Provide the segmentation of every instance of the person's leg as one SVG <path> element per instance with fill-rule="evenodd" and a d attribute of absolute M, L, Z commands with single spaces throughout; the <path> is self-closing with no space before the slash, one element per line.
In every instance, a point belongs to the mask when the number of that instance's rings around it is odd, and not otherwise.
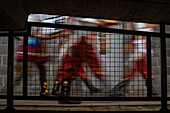
<path fill-rule="evenodd" d="M 41 89 L 40 96 L 48 96 L 49 94 L 48 95 L 47 85 L 46 74 L 46 70 L 44 64 L 45 66 L 45 62 L 37 62 L 36 65 L 37 65 L 39 70 L 40 78 Z"/>
<path fill-rule="evenodd" d="M 135 64 L 137 63 L 133 61 L 135 60 L 127 60 L 127 64 L 128 64 L 125 69 L 124 72 L 124 78 L 120 80 L 120 81 L 117 85 L 112 88 L 111 92 L 111 96 L 116 97 L 124 97 L 126 96 L 122 93 L 125 93 L 121 91 L 123 87 L 124 88 L 127 84 L 128 85 L 131 79 L 134 78 L 134 75 L 138 68 L 137 64 Z"/>
<path fill-rule="evenodd" d="M 94 74 L 102 83 L 106 81 L 102 81 L 101 76 L 104 75 L 104 72 L 101 72 L 100 65 L 99 61 L 95 53 L 93 48 L 89 45 L 84 44 L 83 50 L 85 50 L 82 52 L 85 52 L 84 56 L 82 56 L 82 61 L 86 62 L 91 69 Z M 88 79 L 84 80 L 83 80 L 87 87 L 89 88 L 91 96 L 94 92 L 95 93 L 101 91 L 101 90 L 95 87 L 92 82 L 93 82 L 92 80 Z M 84 73 L 82 75 L 88 76 Z"/>
<path fill-rule="evenodd" d="M 60 93 L 60 89 L 62 81 L 62 80 L 64 77 L 64 73 L 60 68 L 58 72 L 56 75 L 55 82 L 54 80 L 54 85 L 52 90 L 51 95 L 57 96 L 61 96 L 59 95 Z"/>
<path fill-rule="evenodd" d="M 73 61 L 72 60 L 73 58 L 69 55 L 68 54 L 66 55 L 65 56 L 61 62 L 61 67 L 59 67 L 58 71 L 55 78 L 53 89 L 51 94 L 55 96 L 61 96 L 59 95 L 61 91 L 60 92 L 60 88 L 62 83 L 62 79 L 67 78 L 69 78 L 71 69 L 72 67 Z"/>
<path fill-rule="evenodd" d="M 91 96 L 92 94 L 93 93 L 101 91 L 93 85 L 91 80 L 89 80 L 91 79 L 87 77 L 87 75 L 84 70 L 85 67 L 82 66 L 84 62 L 88 62 L 87 63 L 91 68 L 93 63 L 91 62 L 97 62 L 92 60 L 94 59 L 90 58 L 91 56 L 94 57 L 96 57 L 93 55 L 95 55 L 94 51 L 91 45 L 88 45 L 84 39 L 82 37 L 82 39 L 78 45 L 73 47 L 72 52 L 73 50 L 73 57 L 75 58 L 76 66 L 75 64 L 76 69 L 75 67 L 77 74 L 77 76 L 81 76 L 80 77 L 84 82 L 88 88 L 90 92 Z M 91 70 L 94 71 L 94 70 L 95 69 Z M 94 60 L 96 60 L 95 58 Z"/>
<path fill-rule="evenodd" d="M 145 57 L 141 59 L 138 63 L 139 67 L 139 71 L 140 71 L 142 75 L 145 80 L 146 87 L 147 85 L 148 87 L 147 80 L 147 58 Z M 152 95 L 155 96 L 159 96 L 160 95 L 153 87 L 152 85 Z M 153 78 L 153 69 L 152 72 L 151 78 L 153 81 L 154 76 Z"/>
<path fill-rule="evenodd" d="M 101 90 L 97 88 L 93 85 L 91 80 L 86 80 L 88 81 L 84 81 L 84 82 L 88 88 L 90 92 L 91 95 L 94 93 L 100 92 Z"/>
<path fill-rule="evenodd" d="M 59 96 L 59 92 L 61 84 L 61 82 L 60 84 L 58 80 L 57 79 L 54 83 L 53 89 L 51 93 L 51 95 L 58 96 Z"/>
<path fill-rule="evenodd" d="M 67 78 L 71 80 L 76 78 L 77 77 L 76 70 L 77 72 L 76 67 L 78 67 L 76 64 L 76 62 L 74 62 L 74 58 L 72 56 L 68 55 L 67 54 L 64 58 L 62 64 L 61 62 L 61 66 L 58 71 L 55 78 L 53 89 L 51 94 L 56 96 L 60 96 L 60 88 L 62 84 L 62 80 Z"/>
<path fill-rule="evenodd" d="M 88 52 L 86 58 L 87 63 L 91 69 L 93 73 L 94 73 L 97 78 L 101 79 L 102 78 L 100 77 L 105 75 L 105 72 L 102 72 L 101 68 L 101 64 L 100 64 L 99 60 L 95 54 L 94 51 L 90 51 L 92 52 Z"/>
<path fill-rule="evenodd" d="M 124 92 L 121 91 L 123 87 L 127 86 L 132 78 L 134 77 L 134 73 L 136 72 L 136 68 L 133 68 L 129 70 L 125 70 L 124 74 L 124 78 L 120 80 L 120 81 L 115 87 L 114 85 L 114 89 L 113 87 L 111 91 L 111 96 L 116 97 L 125 97 Z"/>
<path fill-rule="evenodd" d="M 71 86 L 71 82 L 70 78 L 64 78 L 66 79 L 62 79 L 62 83 L 61 84 L 62 86 L 61 91 L 59 95 L 62 97 L 65 97 L 63 99 L 58 101 L 59 104 L 79 104 L 82 102 L 80 101 L 71 100 L 67 97 L 70 97 Z"/>
<path fill-rule="evenodd" d="M 99 59 L 94 51 L 94 50 L 91 45 L 85 44 L 84 43 L 84 48 L 87 48 L 83 50 L 86 52 L 84 53 L 86 53 L 84 57 L 82 58 L 85 63 L 86 61 L 88 65 L 94 74 L 96 78 L 97 77 L 100 81 L 100 83 L 104 86 L 106 86 L 106 80 L 104 78 L 106 74 L 105 72 L 100 69 L 103 67 L 100 62 Z M 92 85 L 92 81 L 90 81 L 86 82 L 90 84 L 89 85 L 87 84 L 89 86 L 90 86 Z M 99 89 L 95 91 L 97 92 L 101 91 L 99 90 Z"/>
<path fill-rule="evenodd" d="M 72 54 L 77 54 L 75 55 L 81 57 L 82 61 L 82 62 L 86 62 L 91 69 L 93 73 L 94 73 L 96 77 L 100 79 L 102 74 L 103 76 L 104 74 L 104 72 L 101 72 L 100 65 L 101 67 L 99 59 L 96 54 L 94 48 L 93 49 L 92 45 L 88 44 L 85 40 L 85 38 L 88 38 L 86 37 L 82 37 L 82 39 L 78 45 L 77 47 L 73 48 L 74 53 Z"/>
<path fill-rule="evenodd" d="M 89 76 L 88 78 L 84 68 L 87 68 L 84 66 L 83 68 L 82 64 L 83 66 L 83 60 L 84 62 L 83 58 L 85 57 L 73 56 L 72 60 L 73 60 L 72 68 L 73 66 L 74 68 L 73 70 L 73 67 L 71 72 L 69 71 L 70 72 L 72 76 L 76 76 L 77 77 L 78 76 L 82 79 L 88 88 L 90 92 L 91 95 L 94 93 L 101 91 L 92 84 L 92 79 L 91 81 Z M 75 77 L 71 77 L 74 79 Z"/>
<path fill-rule="evenodd" d="M 84 82 L 88 88 L 90 92 L 91 96 L 93 93 L 96 93 L 100 91 L 100 89 L 96 88 L 92 83 L 92 79 L 91 81 L 89 76 L 88 78 L 87 75 L 84 70 L 84 68 L 87 68 L 85 67 L 79 66 L 78 70 L 78 74 L 77 72 L 78 76 L 80 76 L 80 77 Z"/>

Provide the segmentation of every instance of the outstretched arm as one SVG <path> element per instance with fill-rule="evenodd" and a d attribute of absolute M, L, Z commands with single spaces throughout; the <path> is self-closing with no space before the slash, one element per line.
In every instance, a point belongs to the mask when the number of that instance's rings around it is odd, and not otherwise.
<path fill-rule="evenodd" d="M 57 34 L 53 35 L 32 35 L 32 37 L 38 38 L 42 40 L 48 40 L 57 38 L 62 37 L 69 38 L 69 34 Z"/>
<path fill-rule="evenodd" d="M 57 38 L 62 37 L 69 38 L 69 30 L 65 29 L 63 30 L 62 30 L 48 34 L 39 34 L 37 35 L 33 34 L 30 36 L 34 37 L 44 40 L 48 40 Z"/>

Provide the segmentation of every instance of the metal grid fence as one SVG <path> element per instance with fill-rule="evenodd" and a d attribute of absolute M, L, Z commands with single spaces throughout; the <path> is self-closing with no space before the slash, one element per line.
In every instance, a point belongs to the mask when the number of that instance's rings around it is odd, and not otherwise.
<path fill-rule="evenodd" d="M 160 37 L 169 37 L 169 34 L 164 34 L 162 30 L 158 33 L 149 33 L 138 31 L 132 31 L 108 28 L 102 28 L 82 26 L 43 23 L 31 22 L 27 24 L 27 33 L 12 33 L 14 32 L 6 33 L 11 36 L 18 35 L 22 36 L 19 43 L 16 48 L 15 53 L 15 59 L 17 56 L 16 66 L 15 68 L 21 67 L 15 73 L 14 79 L 19 81 L 22 87 L 20 87 L 21 90 L 19 94 L 14 94 L 14 98 L 8 94 L 13 90 L 9 88 L 7 97 L 11 99 L 26 99 L 25 96 L 29 99 L 36 99 L 38 98 L 42 89 L 42 79 L 46 79 L 48 92 L 51 94 L 56 76 L 62 77 L 62 79 L 69 78 L 71 81 L 71 90 L 70 94 L 72 99 L 89 100 L 126 100 L 162 100 L 162 106 L 166 107 L 167 97 L 166 89 L 167 85 L 165 81 L 167 78 L 162 78 L 162 91 L 160 96 L 155 98 L 152 94 L 152 74 L 154 75 L 151 59 L 151 38 Z M 131 49 L 132 43 L 126 43 L 131 41 L 134 36 L 136 37 L 133 43 L 141 47 L 130 53 Z M 91 79 L 87 79 L 95 87 L 100 91 L 90 91 L 91 86 L 87 87 L 86 79 L 86 77 Z M 162 67 L 161 73 L 166 74 L 166 64 L 162 57 L 161 59 Z M 37 99 L 60 99 L 58 97 L 54 96 L 41 97 Z M 67 63 L 64 66 L 66 74 L 62 76 L 57 72 L 63 72 L 61 68 L 64 63 Z M 53 29 L 63 31 L 63 30 L 68 31 L 63 33 L 52 33 Z M 35 34 L 36 38 L 30 36 L 33 31 L 37 32 L 37 27 L 41 31 Z M 12 68 L 12 64 L 13 60 L 9 61 L 8 58 L 8 69 Z M 70 54 L 74 56 L 68 61 L 69 57 L 66 57 L 66 62 L 63 59 Z M 45 41 L 43 33 L 48 34 L 49 38 Z M 161 48 L 161 52 L 162 56 L 165 52 L 165 48 Z M 12 76 L 7 79 L 9 83 L 13 78 Z M 163 47 L 164 41 L 161 39 L 161 47 Z M 121 92 L 120 98 L 117 98 L 117 93 L 119 93 Z M 8 76 L 12 74 L 12 70 L 9 70 Z M 94 35 L 96 40 L 86 38 L 88 37 L 93 38 Z M 123 23 L 118 28 L 124 28 Z M 9 52 L 8 55 L 12 56 L 12 49 L 10 54 Z M 94 69 L 99 68 L 100 70 L 95 71 Z M 41 78 L 43 73 L 45 78 Z M 14 92 L 18 89 L 14 87 Z M 99 72 L 99 76 L 95 73 Z M 12 86 L 11 82 L 8 86 Z M 50 38 L 54 36 L 56 38 Z M 71 68 L 70 66 L 71 61 Z"/>

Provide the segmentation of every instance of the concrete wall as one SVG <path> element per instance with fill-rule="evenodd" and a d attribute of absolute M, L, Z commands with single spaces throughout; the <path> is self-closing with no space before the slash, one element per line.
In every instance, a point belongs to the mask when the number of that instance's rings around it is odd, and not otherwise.
<path fill-rule="evenodd" d="M 3 36 L 1 36 L 0 39 L 0 89 L 6 84 L 7 78 L 6 79 L 7 71 L 7 59 L 8 47 L 7 43 L 8 45 L 8 38 Z"/>

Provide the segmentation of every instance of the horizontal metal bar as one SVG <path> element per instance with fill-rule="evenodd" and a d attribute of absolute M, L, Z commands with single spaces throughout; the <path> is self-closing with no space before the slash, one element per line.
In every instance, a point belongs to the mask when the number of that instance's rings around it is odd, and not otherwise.
<path fill-rule="evenodd" d="M 24 32 L 15 32 L 14 31 L 13 36 L 22 36 L 26 33 Z M 8 36 L 10 34 L 8 33 L 0 33 L 0 36 Z"/>
<path fill-rule="evenodd" d="M 26 23 L 32 26 L 46 27 L 55 28 L 63 28 L 67 29 L 82 30 L 97 31 L 102 32 L 117 33 L 131 35 L 142 35 L 144 36 L 149 35 L 155 37 L 159 37 L 161 36 L 160 33 L 152 32 L 144 32 L 140 31 L 126 30 L 121 29 L 105 28 L 98 27 L 82 26 L 73 25 L 59 24 L 46 23 L 32 22 L 28 22 Z M 14 31 L 13 36 L 23 36 L 25 33 L 25 31 Z M 8 31 L 7 33 L 0 33 L 0 36 L 7 36 L 9 35 Z M 165 34 L 166 38 L 170 38 L 170 34 L 166 33 Z"/>
<path fill-rule="evenodd" d="M 0 95 L 0 99 L 7 99 L 7 95 Z"/>
<path fill-rule="evenodd" d="M 170 38 L 170 34 L 165 33 L 165 37 L 168 38 Z"/>
<path fill-rule="evenodd" d="M 31 110 L 33 109 L 29 110 L 31 109 L 21 110 L 18 109 L 13 112 L 18 113 L 57 113 L 55 112 L 60 113 L 74 113 L 72 112 L 77 113 L 81 113 L 79 112 L 84 113 L 102 113 L 100 112 L 105 113 L 160 113 L 160 111 L 150 111 L 152 110 L 146 111 L 148 110 L 140 111 L 141 110 L 137 111 L 139 110 L 131 111 L 125 111 L 127 110 L 123 111 L 107 111 L 103 110 L 105 111 L 101 110 L 103 111 L 97 111 L 99 110 L 95 111 L 91 110 L 93 111 L 88 111 L 74 110 L 76 111 L 69 110 L 71 111 L 67 110 L 69 111 L 65 110 L 39 110 L 35 109 L 37 110 Z M 6 113 L 6 111 L 2 110 L 0 110 L 0 113 Z M 65 106 L 63 107 L 69 107 L 67 106 L 63 105 Z"/>
<path fill-rule="evenodd" d="M 0 95 L 0 99 L 6 99 L 7 98 L 7 95 Z M 126 97 L 126 98 L 147 98 L 147 97 Z M 17 98 L 19 99 L 19 98 L 23 98 L 23 96 L 14 96 L 15 99 Z M 155 99 L 156 98 L 156 100 L 158 100 L 158 98 L 160 99 L 160 97 L 152 97 L 152 99 Z M 54 98 L 56 99 L 57 97 L 50 97 L 52 100 Z M 170 101 L 170 97 L 167 97 L 167 100 Z M 113 97 L 104 97 L 104 98 L 113 98 Z M 89 97 L 81 97 L 81 98 L 89 98 Z M 28 96 L 28 97 L 32 97 L 32 96 Z M 35 96 L 35 98 L 37 98 L 37 96 Z M 74 98 L 77 98 L 77 97 L 74 97 Z M 79 99 L 80 97 L 78 97 Z M 100 99 L 101 97 L 99 97 Z M 34 97 L 33 97 L 34 98 Z M 90 97 L 91 98 L 91 97 Z M 97 98 L 98 98 L 98 97 Z M 121 97 L 122 98 L 122 97 Z"/>
<path fill-rule="evenodd" d="M 97 27 L 85 26 L 72 25 L 62 24 L 57 24 L 47 23 L 31 22 L 26 23 L 31 26 L 45 27 L 56 28 L 72 29 L 75 30 L 86 30 L 91 31 L 104 32 L 113 33 L 117 33 L 131 35 L 138 35 L 147 36 L 147 35 L 155 37 L 160 37 L 161 35 L 160 33 L 152 32 L 145 32 L 141 31 L 127 30 L 120 29 L 106 28 Z M 170 34 L 166 34 L 165 33 L 166 37 L 170 38 Z"/>
<path fill-rule="evenodd" d="M 162 99 L 159 97 L 153 97 L 149 99 L 150 98 L 144 97 L 69 97 L 69 99 L 74 100 L 89 101 L 159 101 Z M 13 96 L 14 100 L 50 100 L 48 101 L 55 100 L 53 101 L 64 99 L 64 97 L 58 97 L 50 96 L 46 97 L 36 96 L 26 96 L 28 97 L 22 96 L 14 96 L 14 98 Z M 5 99 L 8 97 L 6 96 L 0 96 L 0 99 Z"/>

